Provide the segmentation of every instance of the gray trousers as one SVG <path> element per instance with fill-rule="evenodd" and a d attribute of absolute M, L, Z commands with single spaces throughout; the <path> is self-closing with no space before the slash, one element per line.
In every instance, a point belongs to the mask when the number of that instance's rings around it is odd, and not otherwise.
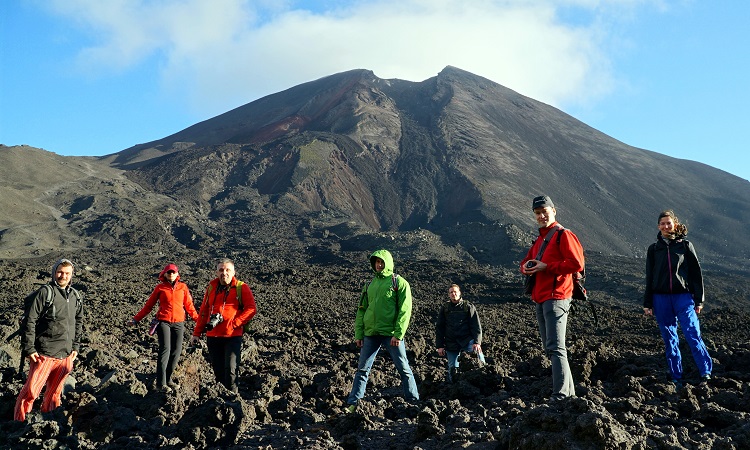
<path fill-rule="evenodd" d="M 553 387 L 552 392 L 552 398 L 558 399 L 576 395 L 574 383 L 568 362 L 566 346 L 566 334 L 567 320 L 571 303 L 571 299 L 563 300 L 548 300 L 536 306 L 536 314 L 541 338 L 544 349 L 551 362 Z"/>

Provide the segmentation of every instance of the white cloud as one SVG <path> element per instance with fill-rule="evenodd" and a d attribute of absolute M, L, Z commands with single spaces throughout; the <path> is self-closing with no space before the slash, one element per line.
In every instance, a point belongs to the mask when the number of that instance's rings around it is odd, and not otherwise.
<path fill-rule="evenodd" d="M 80 51 L 80 64 L 96 72 L 131 70 L 156 59 L 164 87 L 176 98 L 188 98 L 192 109 L 218 113 L 260 97 L 326 75 L 357 68 L 372 69 L 378 77 L 420 81 L 433 76 L 448 64 L 484 76 L 523 94 L 557 106 L 595 101 L 613 88 L 615 79 L 604 50 L 605 38 L 596 16 L 610 8 L 634 7 L 647 0 L 571 0 L 559 3 L 553 0 L 471 0 L 380 0 L 337 2 L 340 7 L 325 12 L 291 8 L 296 2 L 224 0 L 140 0 L 56 0 L 53 4 L 56 11 L 70 17 L 90 31 L 95 44 Z M 575 24 L 565 23 L 560 17 L 560 7 L 575 8 L 586 13 L 587 19 Z"/>

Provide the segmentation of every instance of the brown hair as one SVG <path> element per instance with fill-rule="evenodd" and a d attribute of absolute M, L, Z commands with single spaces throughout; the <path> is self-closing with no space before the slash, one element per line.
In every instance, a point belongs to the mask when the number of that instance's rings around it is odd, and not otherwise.
<path fill-rule="evenodd" d="M 460 288 L 459 285 L 455 284 L 451 284 L 448 289 L 449 290 L 454 287 L 458 288 L 460 292 Z"/>
<path fill-rule="evenodd" d="M 673 210 L 666 210 L 661 212 L 658 218 L 657 223 L 658 224 L 662 218 L 667 217 L 671 218 L 673 221 L 675 226 L 674 229 L 674 234 L 673 232 L 675 238 L 683 238 L 687 235 L 688 231 L 687 226 L 684 224 L 679 222 L 678 218 L 675 214 Z"/>

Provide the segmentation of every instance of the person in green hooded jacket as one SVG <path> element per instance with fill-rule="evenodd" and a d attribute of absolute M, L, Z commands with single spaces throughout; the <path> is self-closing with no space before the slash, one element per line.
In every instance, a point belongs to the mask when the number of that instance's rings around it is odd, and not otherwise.
<path fill-rule="evenodd" d="M 372 281 L 363 289 L 355 321 L 355 343 L 361 349 L 357 370 L 354 377 L 352 389 L 347 400 L 347 412 L 355 412 L 358 401 L 364 396 L 370 371 L 380 347 L 387 349 L 400 375 L 405 398 L 411 403 L 420 400 L 414 376 L 407 359 L 404 338 L 410 321 L 412 306 L 412 298 L 409 284 L 403 277 L 395 275 L 393 258 L 389 251 L 380 249 L 374 252 L 370 257 L 370 262 L 374 275 Z"/>

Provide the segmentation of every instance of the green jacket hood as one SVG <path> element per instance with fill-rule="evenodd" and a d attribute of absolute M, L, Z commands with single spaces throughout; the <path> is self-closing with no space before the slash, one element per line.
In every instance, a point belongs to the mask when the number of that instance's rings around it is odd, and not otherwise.
<path fill-rule="evenodd" d="M 370 261 L 371 267 L 376 276 L 389 277 L 394 273 L 394 265 L 393 258 L 390 252 L 384 249 L 380 249 L 372 253 L 370 257 Z M 385 265 L 384 269 L 380 272 L 375 271 L 374 258 L 378 257 L 384 261 Z"/>

